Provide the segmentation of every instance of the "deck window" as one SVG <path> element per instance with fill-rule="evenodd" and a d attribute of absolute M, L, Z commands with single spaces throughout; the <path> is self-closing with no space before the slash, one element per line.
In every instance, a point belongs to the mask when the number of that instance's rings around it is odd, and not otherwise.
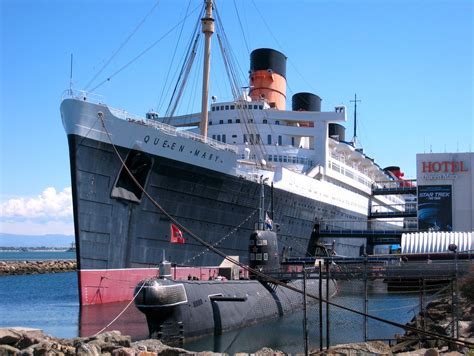
<path fill-rule="evenodd" d="M 270 145 L 272 144 L 272 136 L 270 133 L 267 137 L 267 144 Z"/>

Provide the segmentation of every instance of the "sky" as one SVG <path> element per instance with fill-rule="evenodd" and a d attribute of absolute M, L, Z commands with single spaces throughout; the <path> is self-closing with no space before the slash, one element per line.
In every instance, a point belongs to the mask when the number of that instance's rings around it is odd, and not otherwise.
<path fill-rule="evenodd" d="M 474 6 L 471 0 L 353 0 L 308 0 L 304 1 L 262 0 L 219 0 L 217 7 L 231 46 L 230 50 L 238 64 L 238 78 L 244 86 L 248 79 L 249 55 L 252 49 L 265 47 L 279 50 L 287 56 L 287 107 L 291 107 L 291 95 L 298 92 L 312 92 L 322 97 L 322 111 L 332 111 L 335 104 L 344 104 L 348 107 L 347 138 L 353 136 L 352 101 L 356 92 L 360 101 L 357 112 L 359 141 L 365 152 L 381 166 L 399 165 L 407 178 L 416 178 L 416 152 L 468 152 L 473 150 L 473 62 Z M 86 89 L 103 96 L 108 105 L 142 116 L 150 109 L 165 113 L 173 83 L 202 4 L 201 0 L 0 0 L 0 233 L 33 234 L 73 234 L 68 146 L 59 111 L 62 95 L 70 86 L 71 53 L 73 54 L 72 87 L 78 90 Z M 217 44 L 214 36 L 210 94 L 224 100 L 231 98 Z M 178 112 L 200 111 L 200 69 L 192 72 Z M 200 51 L 196 60 L 196 68 L 202 63 Z"/>

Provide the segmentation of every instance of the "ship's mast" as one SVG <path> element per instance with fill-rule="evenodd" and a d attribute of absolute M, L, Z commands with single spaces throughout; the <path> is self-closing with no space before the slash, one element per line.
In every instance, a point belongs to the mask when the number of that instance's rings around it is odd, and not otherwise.
<path fill-rule="evenodd" d="M 349 101 L 354 103 L 354 132 L 352 141 L 352 145 L 355 147 L 356 146 L 357 134 L 357 102 L 361 102 L 361 100 L 357 100 L 357 96 L 355 93 L 354 98 L 354 100 Z"/>
<path fill-rule="evenodd" d="M 200 126 L 200 132 L 202 136 L 207 137 L 208 125 L 208 105 L 209 85 L 210 63 L 210 57 L 211 37 L 214 32 L 214 20 L 212 16 L 212 0 L 206 0 L 206 15 L 201 19 L 202 25 L 202 31 L 205 35 L 204 61 L 203 74 L 202 101 L 202 110 Z"/>

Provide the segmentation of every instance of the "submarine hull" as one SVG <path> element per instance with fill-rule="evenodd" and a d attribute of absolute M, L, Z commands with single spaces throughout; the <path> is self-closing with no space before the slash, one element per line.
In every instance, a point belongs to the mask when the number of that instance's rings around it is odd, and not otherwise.
<path fill-rule="evenodd" d="M 150 336 L 173 344 L 177 344 L 207 335 L 218 335 L 228 331 L 246 327 L 271 319 L 277 318 L 303 308 L 303 298 L 301 294 L 280 286 L 255 280 L 203 281 L 175 281 L 155 279 L 142 282 L 143 286 L 137 297 L 135 303 L 140 311 L 146 315 Z M 313 294 L 319 294 L 319 280 L 310 278 L 307 282 L 307 292 Z M 303 290 L 303 280 L 296 280 L 287 284 Z M 335 281 L 329 281 L 330 295 L 334 294 L 336 290 Z M 308 304 L 316 302 L 308 297 Z M 326 287 L 326 281 L 323 281 L 323 291 Z"/>

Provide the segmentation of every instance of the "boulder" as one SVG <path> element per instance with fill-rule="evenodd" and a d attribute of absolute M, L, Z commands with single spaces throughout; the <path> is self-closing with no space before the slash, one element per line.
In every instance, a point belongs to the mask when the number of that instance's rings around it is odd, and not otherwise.
<path fill-rule="evenodd" d="M 10 345 L 1 345 L 0 343 L 0 355 L 11 356 L 9 355 L 14 356 L 19 355 L 20 351 L 20 350 Z"/>
<path fill-rule="evenodd" d="M 15 345 L 22 337 L 21 333 L 18 332 L 11 329 L 5 329 L 7 328 L 3 329 L 0 329 L 0 345 Z"/>

